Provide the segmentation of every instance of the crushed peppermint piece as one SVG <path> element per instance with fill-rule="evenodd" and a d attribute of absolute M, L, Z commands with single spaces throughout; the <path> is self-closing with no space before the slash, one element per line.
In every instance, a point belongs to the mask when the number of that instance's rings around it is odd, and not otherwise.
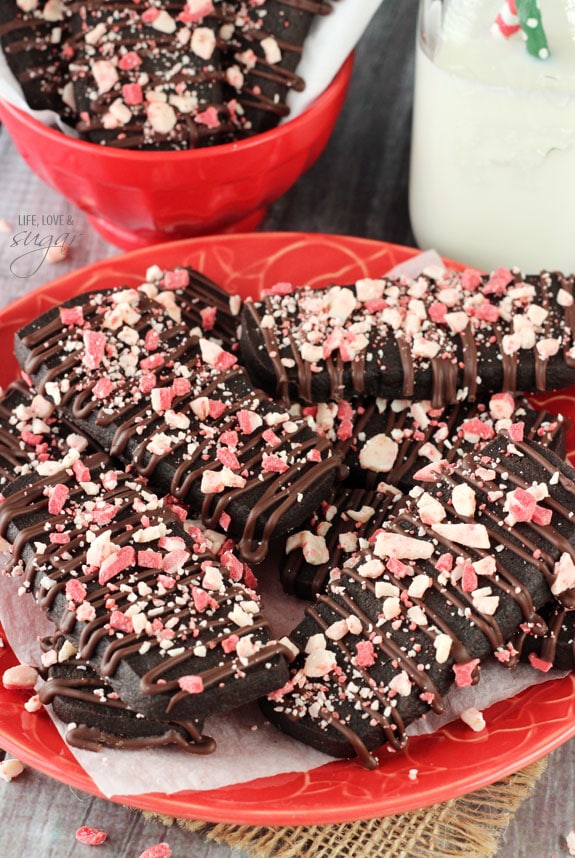
<path fill-rule="evenodd" d="M 81 826 L 75 833 L 75 837 L 78 842 L 84 845 L 92 846 L 96 846 L 100 845 L 106 841 L 108 837 L 107 833 L 104 830 L 86 826 Z"/>

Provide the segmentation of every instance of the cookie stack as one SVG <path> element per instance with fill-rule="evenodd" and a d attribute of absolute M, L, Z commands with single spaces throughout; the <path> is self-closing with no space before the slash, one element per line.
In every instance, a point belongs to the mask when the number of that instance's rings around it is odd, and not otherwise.
<path fill-rule="evenodd" d="M 573 662 L 571 611 L 575 604 L 575 473 L 564 460 L 566 423 L 560 417 L 534 410 L 518 391 L 560 388 L 575 383 L 573 280 L 560 275 L 429 271 L 417 278 L 372 279 L 310 291 L 278 283 L 262 300 L 242 302 L 188 267 L 167 271 L 153 265 L 139 286 L 78 295 L 25 326 L 16 335 L 15 352 L 26 379 L 7 391 L 0 411 L 1 535 L 13 545 L 9 571 L 50 616 L 56 632 L 45 644 L 43 697 L 70 725 L 69 741 L 88 746 L 138 747 L 171 743 L 204 754 L 215 747 L 202 728 L 207 716 L 259 698 L 267 717 L 284 731 L 335 756 L 356 756 L 373 767 L 379 746 L 404 747 L 406 725 L 430 710 L 440 711 L 448 689 L 477 682 L 483 661 L 494 658 L 511 668 L 523 654 L 536 667 Z M 256 590 L 266 556 L 288 590 L 310 600 L 305 619 L 286 639 L 276 640 Z"/>
<path fill-rule="evenodd" d="M 573 383 L 573 280 L 555 273 L 528 277 L 500 268 L 487 277 L 469 269 L 461 273 L 429 271 L 416 279 L 363 279 L 350 286 L 295 290 L 281 283 L 259 302 L 247 302 L 242 315 L 242 353 L 253 378 L 330 438 L 348 466 L 350 476 L 316 512 L 304 529 L 289 536 L 280 573 L 286 590 L 315 600 L 302 623 L 290 636 L 296 654 L 288 684 L 262 704 L 267 716 L 284 731 L 334 756 L 359 756 L 368 768 L 378 763 L 372 752 L 387 742 L 397 749 L 405 745 L 407 724 L 429 711 L 442 711 L 442 697 L 452 686 L 476 683 L 481 662 L 490 657 L 512 667 L 522 655 L 541 670 L 556 662 L 573 666 L 574 533 L 570 524 L 575 472 L 564 461 L 564 421 L 532 409 L 517 392 L 543 390 Z"/>

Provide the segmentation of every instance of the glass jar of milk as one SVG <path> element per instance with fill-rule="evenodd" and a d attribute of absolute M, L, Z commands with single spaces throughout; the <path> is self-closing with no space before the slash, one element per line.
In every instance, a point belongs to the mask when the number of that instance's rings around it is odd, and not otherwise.
<path fill-rule="evenodd" d="M 534 0 L 540 20 L 529 19 L 526 26 L 543 29 L 548 49 L 530 52 L 525 36 L 533 33 L 517 28 L 517 12 L 523 0 L 421 0 L 416 53 L 416 75 L 410 181 L 410 215 L 416 239 L 421 248 L 435 248 L 443 255 L 486 270 L 501 266 L 519 266 L 525 272 L 536 272 L 544 268 L 575 272 L 575 0 Z"/>

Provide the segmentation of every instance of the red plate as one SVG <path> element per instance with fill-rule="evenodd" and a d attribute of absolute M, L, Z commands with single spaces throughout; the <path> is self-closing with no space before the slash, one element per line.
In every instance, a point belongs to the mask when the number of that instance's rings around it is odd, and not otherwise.
<path fill-rule="evenodd" d="M 339 822 L 399 813 L 443 801 L 485 786 L 540 758 L 575 735 L 575 673 L 563 679 L 544 683 L 490 708 L 484 713 L 488 728 L 476 734 L 459 721 L 430 736 L 411 738 L 407 752 L 383 755 L 380 769 L 368 773 L 354 761 L 335 761 L 306 773 L 289 773 L 216 790 L 114 797 L 120 803 L 159 813 L 210 821 L 271 826 Z M 75 293 L 95 287 L 134 285 L 141 282 L 146 268 L 153 263 L 166 267 L 185 264 L 198 268 L 229 289 L 248 296 L 278 281 L 322 285 L 330 282 L 347 283 L 364 276 L 377 276 L 416 253 L 411 249 L 359 238 L 296 233 L 258 234 L 211 237 L 152 247 L 104 261 L 67 275 L 29 294 L 0 312 L 0 341 L 4 343 L 0 379 L 3 386 L 15 377 L 17 370 L 10 348 L 14 331 L 37 315 Z M 46 713 L 28 714 L 23 708 L 22 694 L 0 688 L 0 745 L 29 765 L 66 784 L 99 796 L 99 791 L 67 749 Z M 536 403 L 575 418 L 573 391 L 535 399 Z M 0 651 L 0 666 L 2 671 L 16 660 L 9 646 Z M 575 454 L 575 438 L 567 439 L 570 452 Z M 410 769 L 417 769 L 416 780 L 409 779 Z"/>

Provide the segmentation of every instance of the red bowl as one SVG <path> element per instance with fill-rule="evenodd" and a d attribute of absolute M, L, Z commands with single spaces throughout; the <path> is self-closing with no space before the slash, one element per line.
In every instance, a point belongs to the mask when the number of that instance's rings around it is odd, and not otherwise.
<path fill-rule="evenodd" d="M 199 150 L 180 152 L 145 152 L 116 150 L 74 139 L 44 125 L 12 105 L 0 99 L 0 117 L 18 150 L 33 172 L 87 214 L 92 224 L 107 240 L 124 249 L 133 249 L 168 240 L 225 232 L 245 232 L 253 229 L 261 222 L 268 206 L 286 192 L 315 161 L 324 149 L 344 102 L 354 61 L 351 55 L 329 87 L 300 116 L 272 130 L 243 141 Z"/>

